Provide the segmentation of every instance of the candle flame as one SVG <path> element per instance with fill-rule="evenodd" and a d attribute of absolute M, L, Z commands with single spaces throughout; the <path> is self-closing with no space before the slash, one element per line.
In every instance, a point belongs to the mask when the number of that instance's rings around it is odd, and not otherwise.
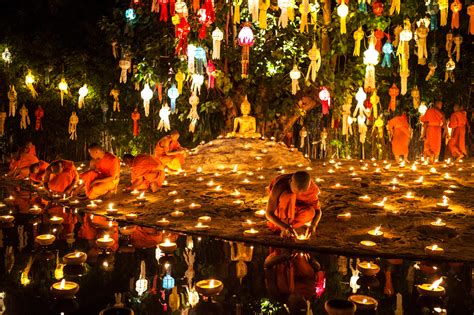
<path fill-rule="evenodd" d="M 363 304 L 365 304 L 369 301 L 368 300 L 364 298 L 362 301 Z"/>
<path fill-rule="evenodd" d="M 107 241 L 111 238 L 110 237 L 108 234 L 105 234 L 103 237 L 104 240 Z"/>
<path fill-rule="evenodd" d="M 377 226 L 379 227 L 376 227 L 374 231 L 376 235 L 380 233 L 381 226 Z"/>
<path fill-rule="evenodd" d="M 113 203 L 109 203 L 108 206 L 108 210 L 113 210 L 114 203 L 113 205 Z"/>
<path fill-rule="evenodd" d="M 145 198 L 145 192 L 141 192 L 139 196 L 140 200 L 141 199 Z"/>
<path fill-rule="evenodd" d="M 441 278 L 437 280 L 432 283 L 429 288 L 431 290 L 436 290 L 442 282 L 444 280 Z"/>
<path fill-rule="evenodd" d="M 61 283 L 60 284 L 59 290 L 64 290 L 65 286 L 65 279 L 62 279 Z"/>
<path fill-rule="evenodd" d="M 111 221 L 110 220 L 108 224 L 110 228 L 111 227 L 113 226 L 113 222 Z"/>
<path fill-rule="evenodd" d="M 165 239 L 165 240 L 164 244 L 169 246 L 171 243 L 169 239 Z"/>
<path fill-rule="evenodd" d="M 214 288 L 215 284 L 214 283 L 214 279 L 213 279 L 209 281 L 209 286 L 210 288 Z"/>
<path fill-rule="evenodd" d="M 197 172 L 197 173 L 201 173 L 202 171 L 202 167 L 198 167 Z"/>
<path fill-rule="evenodd" d="M 81 253 L 80 252 L 76 252 L 75 255 L 76 258 L 80 257 Z"/>
<path fill-rule="evenodd" d="M 433 246 L 432 244 L 432 250 L 434 251 L 438 249 L 438 245 L 434 244 Z"/>
<path fill-rule="evenodd" d="M 370 269 L 371 267 L 371 263 L 370 262 L 367 264 L 367 268 L 369 268 Z"/>
<path fill-rule="evenodd" d="M 439 224 L 443 223 L 442 222 L 441 218 L 438 218 L 435 222 L 435 224 L 439 225 Z"/>
<path fill-rule="evenodd" d="M 233 170 L 231 171 L 236 172 L 238 171 L 238 166 L 236 163 L 233 167 Z"/>
<path fill-rule="evenodd" d="M 415 182 L 420 183 L 422 183 L 424 178 L 422 177 L 424 176 L 420 176 L 416 181 L 415 179 Z"/>
<path fill-rule="evenodd" d="M 430 169 L 430 173 L 436 173 L 437 172 L 436 169 L 437 168 L 431 167 Z"/>

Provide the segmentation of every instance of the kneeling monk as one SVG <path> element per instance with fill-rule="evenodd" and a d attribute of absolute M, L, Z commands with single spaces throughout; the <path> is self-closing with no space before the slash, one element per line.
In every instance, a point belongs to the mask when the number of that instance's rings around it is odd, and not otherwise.
<path fill-rule="evenodd" d="M 172 170 L 176 171 L 181 170 L 182 166 L 185 162 L 186 150 L 182 148 L 178 140 L 180 136 L 178 131 L 175 130 L 171 132 L 171 134 L 166 136 L 159 140 L 155 147 L 155 156 L 161 160 L 162 164 Z"/>
<path fill-rule="evenodd" d="M 128 189 L 146 190 L 150 188 L 152 192 L 156 192 L 163 182 L 165 177 L 164 169 L 163 165 L 159 159 L 150 155 L 144 154 L 140 154 L 136 156 L 129 154 L 125 154 L 123 157 L 123 162 L 131 168 L 131 185 Z"/>
<path fill-rule="evenodd" d="M 39 162 L 31 165 L 29 169 L 30 174 L 29 177 L 33 182 L 39 183 L 43 183 L 46 170 L 50 164 L 44 161 L 40 160 Z"/>
<path fill-rule="evenodd" d="M 36 156 L 34 149 L 27 145 L 21 148 L 18 154 L 18 157 L 12 160 L 10 164 L 10 168 L 8 176 L 14 177 L 18 179 L 23 179 L 28 177 L 30 169 L 28 168 L 32 165 L 39 162 L 39 160 Z"/>
<path fill-rule="evenodd" d="M 46 170 L 44 177 L 44 181 L 45 187 L 56 193 L 69 194 L 73 190 L 79 179 L 79 176 L 75 167 L 72 161 L 64 160 L 56 160 L 51 163 Z"/>
<path fill-rule="evenodd" d="M 112 191 L 114 191 L 118 184 L 120 172 L 120 161 L 116 156 L 108 152 L 105 152 L 99 144 L 93 144 L 89 147 L 88 151 L 92 159 L 90 165 L 90 169 L 80 175 L 84 185 L 86 194 L 89 199 L 95 199 Z"/>
<path fill-rule="evenodd" d="M 314 233 L 321 217 L 321 212 L 318 199 L 319 189 L 311 179 L 309 174 L 304 171 L 299 171 L 295 173 L 280 175 L 274 179 L 268 188 L 270 194 L 266 211 L 266 216 L 269 221 L 268 225 L 272 231 L 281 231 L 296 237 L 296 229 L 303 227 L 307 223 L 311 222 L 310 231 L 309 235 Z"/>

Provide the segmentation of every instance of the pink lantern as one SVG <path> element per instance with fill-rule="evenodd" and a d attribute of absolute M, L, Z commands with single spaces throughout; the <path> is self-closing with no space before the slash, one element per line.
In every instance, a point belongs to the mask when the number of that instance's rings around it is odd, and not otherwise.
<path fill-rule="evenodd" d="M 243 26 L 238 35 L 238 44 L 242 46 L 242 78 L 246 78 L 248 77 L 248 73 L 249 57 L 250 48 L 254 43 L 254 37 L 252 29 L 250 27 L 250 23 L 244 23 Z"/>
<path fill-rule="evenodd" d="M 322 107 L 322 111 L 323 115 L 325 115 L 329 113 L 329 109 L 331 100 L 330 97 L 330 93 L 326 87 L 322 87 L 319 93 L 319 97 L 321 101 Z"/>

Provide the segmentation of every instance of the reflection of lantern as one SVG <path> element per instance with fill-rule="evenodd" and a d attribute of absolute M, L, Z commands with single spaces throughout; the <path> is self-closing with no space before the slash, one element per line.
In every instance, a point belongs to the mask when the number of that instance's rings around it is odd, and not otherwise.
<path fill-rule="evenodd" d="M 176 111 L 176 99 L 178 98 L 179 94 L 179 92 L 175 85 L 173 84 L 168 90 L 167 94 L 170 99 L 171 105 L 171 113 L 175 113 Z"/>
<path fill-rule="evenodd" d="M 339 5 L 337 9 L 337 13 L 341 20 L 340 23 L 340 32 L 341 34 L 345 34 L 346 32 L 346 18 L 348 14 L 349 10 L 348 6 L 346 5 L 344 1 L 342 1 L 340 5 Z"/>
<path fill-rule="evenodd" d="M 145 261 L 142 260 L 141 262 L 140 269 L 140 273 L 139 278 L 136 282 L 136 286 L 135 289 L 137 292 L 140 297 L 145 291 L 146 293 L 148 286 L 148 281 L 146 280 L 146 276 Z"/>
<path fill-rule="evenodd" d="M 330 94 L 327 88 L 326 87 L 322 87 L 319 93 L 319 97 L 321 101 L 322 107 L 322 114 L 325 115 L 329 113 L 330 101 L 331 101 L 330 96 Z"/>
<path fill-rule="evenodd" d="M 88 92 L 87 84 L 85 84 L 79 89 L 78 94 L 79 92 L 78 107 L 79 109 L 83 107 L 84 105 L 84 98 L 87 96 Z"/>
<path fill-rule="evenodd" d="M 145 116 L 148 117 L 149 115 L 150 101 L 153 95 L 153 93 L 151 89 L 150 88 L 148 83 L 146 83 L 142 91 L 141 92 L 141 97 L 143 100 L 144 107 L 145 111 Z"/>
<path fill-rule="evenodd" d="M 32 74 L 30 69 L 29 71 L 25 78 L 25 82 L 27 87 L 30 91 L 33 97 L 36 98 L 38 95 L 33 85 L 35 82 L 35 78 Z"/>
<path fill-rule="evenodd" d="M 64 94 L 67 94 L 68 92 L 68 85 L 64 78 L 63 77 L 58 85 L 58 89 L 60 90 L 60 94 L 61 104 L 63 107 L 63 102 Z"/>
<path fill-rule="evenodd" d="M 297 65 L 294 65 L 292 71 L 290 71 L 290 77 L 292 81 L 292 94 L 295 95 L 300 88 L 298 82 L 301 76 L 301 73 Z"/>
<path fill-rule="evenodd" d="M 169 290 L 173 288 L 175 285 L 175 279 L 168 274 L 166 274 L 163 278 L 162 285 L 163 289 Z"/>
<path fill-rule="evenodd" d="M 247 78 L 248 76 L 249 56 L 250 46 L 252 46 L 254 42 L 254 36 L 251 28 L 249 23 L 244 23 L 242 28 L 239 33 L 238 38 L 238 44 L 243 47 L 242 48 L 242 78 Z"/>

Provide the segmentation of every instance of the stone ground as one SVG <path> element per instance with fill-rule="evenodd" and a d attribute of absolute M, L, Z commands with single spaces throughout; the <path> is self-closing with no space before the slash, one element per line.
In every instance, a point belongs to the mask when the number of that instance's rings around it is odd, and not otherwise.
<path fill-rule="evenodd" d="M 124 168 L 119 192 L 106 200 L 94 213 L 104 214 L 107 202 L 113 202 L 120 212 L 116 219 L 121 220 L 126 212 L 134 212 L 139 214 L 136 224 L 156 226 L 156 221 L 166 217 L 170 222 L 167 230 L 178 232 L 207 235 L 226 239 L 344 254 L 371 255 L 415 259 L 429 259 L 453 261 L 474 261 L 474 223 L 473 219 L 474 199 L 474 164 L 472 159 L 456 165 L 436 164 L 436 173 L 431 173 L 429 166 L 417 164 L 417 170 L 412 170 L 410 164 L 404 167 L 384 161 L 364 161 L 346 160 L 308 163 L 298 151 L 293 151 L 278 144 L 270 145 L 266 141 L 222 139 L 215 153 L 219 160 L 213 160 L 212 150 L 216 142 L 200 145 L 187 162 L 189 169 L 183 173 L 167 176 L 167 184 L 156 194 L 146 193 L 147 202 L 138 205 L 134 196 L 122 190 L 129 179 L 129 172 Z M 265 188 L 274 176 L 284 172 L 291 172 L 306 168 L 321 189 L 320 198 L 323 214 L 316 236 L 302 243 L 289 239 L 283 239 L 267 230 L 264 220 L 253 216 L 256 210 L 265 209 L 267 197 Z M 243 236 L 244 227 L 242 223 L 248 219 L 257 222 L 255 227 L 260 233 L 255 237 Z M 200 231 L 194 227 L 199 216 L 211 216 L 210 230 Z M 443 255 L 436 256 L 425 254 L 424 247 L 435 243 L 446 250 Z M 384 235 L 377 239 L 371 238 L 366 232 L 380 225 Z M 443 193 L 449 197 L 449 209 L 440 209 L 435 205 L 442 200 Z M 372 240 L 378 244 L 374 249 L 365 249 L 358 243 L 362 240 Z M 429 223 L 440 218 L 448 224 L 446 228 L 432 228 Z M 347 221 L 338 221 L 336 215 L 350 211 L 352 218 Z M 184 217 L 176 218 L 169 215 L 174 210 L 184 211 Z M 372 202 L 378 202 L 387 197 L 384 209 L 374 206 Z M 415 196 L 413 201 L 406 201 L 403 197 L 409 190 Z M 255 156 L 262 156 L 272 168 L 266 168 Z M 394 192 L 390 183 L 396 177 L 399 184 Z M 367 194 L 372 200 L 367 203 L 357 198 Z M 201 209 L 188 209 L 191 203 L 201 204 Z M 425 177 L 423 183 L 414 183 L 421 176 Z M 240 150 L 231 150 L 230 146 L 237 147 L 238 142 Z M 261 152 L 265 147 L 273 152 Z M 199 172 L 196 165 L 201 165 L 203 170 Z M 295 159 L 301 162 L 299 166 L 294 163 Z M 232 195 L 237 190 L 241 196 Z M 334 187 L 338 182 L 342 187 Z M 202 156 L 202 152 L 207 152 L 206 156 Z M 451 178 L 445 178 L 447 172 Z"/>

